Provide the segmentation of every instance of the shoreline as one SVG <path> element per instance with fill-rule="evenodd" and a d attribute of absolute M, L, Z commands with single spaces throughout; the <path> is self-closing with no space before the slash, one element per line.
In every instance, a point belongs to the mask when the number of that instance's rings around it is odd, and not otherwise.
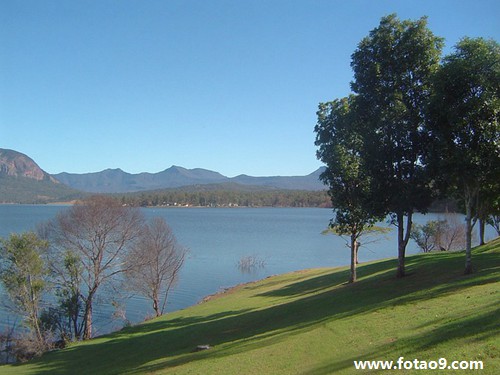
<path fill-rule="evenodd" d="M 308 206 L 239 206 L 241 205 L 235 206 L 224 205 L 218 206 L 205 206 L 191 205 L 187 206 L 179 205 L 175 206 L 129 206 L 133 207 L 149 209 L 178 209 L 176 208 L 185 209 L 195 208 L 212 209 L 220 209 L 224 208 L 237 209 L 248 209 L 271 208 L 283 208 L 304 209 L 308 208 L 327 209 L 332 209 L 332 207 Z M 66 202 L 59 202 L 37 203 L 16 203 L 0 202 L 0 206 L 70 206 L 74 205 L 79 201 L 68 201 Z"/>

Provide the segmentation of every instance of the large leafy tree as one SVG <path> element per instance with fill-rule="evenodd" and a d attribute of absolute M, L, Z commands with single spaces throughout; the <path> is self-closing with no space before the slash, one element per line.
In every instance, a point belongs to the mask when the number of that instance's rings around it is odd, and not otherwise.
<path fill-rule="evenodd" d="M 445 57 L 442 66 L 435 76 L 435 91 L 430 108 L 432 114 L 429 128 L 433 141 L 430 163 L 436 167 L 436 179 L 440 180 L 448 192 L 460 198 L 464 204 L 466 216 L 466 252 L 465 273 L 472 273 L 471 244 L 472 227 L 475 220 L 494 213 L 494 202 L 498 200 L 500 193 L 498 189 L 500 178 L 500 127 L 499 123 L 500 103 L 500 45 L 492 40 L 464 38 L 456 46 L 454 52 Z"/>
<path fill-rule="evenodd" d="M 378 191 L 377 198 L 384 206 L 398 230 L 398 262 L 397 277 L 405 276 L 405 256 L 406 246 L 410 238 L 413 212 L 417 211 L 424 212 L 431 202 L 431 191 L 427 174 L 422 163 L 422 158 L 428 139 L 424 131 L 426 108 L 431 91 L 431 78 L 439 66 L 442 43 L 442 39 L 435 36 L 427 27 L 426 19 L 400 21 L 394 14 L 381 19 L 380 25 L 361 41 L 352 56 L 352 66 L 354 73 L 354 80 L 351 85 L 353 90 L 357 95 L 359 114 L 364 128 L 362 132 L 364 137 L 363 157 L 374 189 Z"/>
<path fill-rule="evenodd" d="M 365 172 L 361 152 L 363 145 L 363 139 L 359 131 L 355 95 L 325 103 L 320 103 L 317 114 L 318 120 L 315 129 L 316 135 L 317 157 L 328 166 L 319 178 L 329 187 L 329 193 L 336 217 L 330 222 L 330 227 L 335 234 L 350 236 L 351 264 L 349 282 L 355 282 L 357 277 L 356 268 L 359 239 L 365 232 L 370 230 L 377 218 L 377 210 L 374 205 L 377 201 L 372 194 L 370 180 Z"/>

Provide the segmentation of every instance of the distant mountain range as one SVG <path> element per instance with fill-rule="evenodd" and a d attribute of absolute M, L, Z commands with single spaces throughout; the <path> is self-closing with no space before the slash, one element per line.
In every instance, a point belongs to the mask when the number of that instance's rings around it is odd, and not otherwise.
<path fill-rule="evenodd" d="M 147 173 L 131 174 L 119 169 L 109 169 L 99 172 L 82 174 L 62 173 L 50 175 L 38 166 L 36 162 L 26 155 L 16 151 L 0 148 L 0 203 L 43 203 L 76 199 L 82 196 L 82 192 L 93 193 L 123 193 L 165 189 L 185 188 L 193 186 L 205 186 L 209 190 L 224 189 L 251 191 L 280 189 L 318 191 L 326 189 L 318 177 L 325 168 L 320 168 L 311 174 L 304 176 L 284 176 L 256 177 L 245 175 L 241 175 L 231 178 L 225 176 L 217 172 L 199 168 L 189 169 L 177 166 L 173 166 L 161 172 L 155 173 Z"/>
<path fill-rule="evenodd" d="M 52 176 L 59 181 L 75 189 L 88 192 L 101 193 L 121 193 L 174 188 L 184 187 L 194 185 L 218 184 L 235 183 L 241 185 L 248 185 L 279 189 L 304 190 L 318 191 L 326 189 L 323 183 L 318 179 L 323 167 L 306 176 L 286 176 L 256 177 L 241 175 L 231 178 L 225 176 L 217 172 L 199 168 L 189 169 L 177 166 L 173 166 L 165 170 L 157 173 L 147 173 L 131 174 L 118 169 L 109 169 L 99 172 L 82 174 L 60 173 Z"/>

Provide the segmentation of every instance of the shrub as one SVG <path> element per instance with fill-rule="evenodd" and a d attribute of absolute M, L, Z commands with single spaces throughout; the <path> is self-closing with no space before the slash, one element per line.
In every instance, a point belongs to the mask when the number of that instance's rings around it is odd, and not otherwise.
<path fill-rule="evenodd" d="M 239 269 L 242 273 L 250 273 L 254 272 L 258 269 L 266 267 L 265 266 L 265 260 L 255 255 L 251 255 L 247 256 L 244 256 L 240 258 L 237 264 L 237 265 Z"/>

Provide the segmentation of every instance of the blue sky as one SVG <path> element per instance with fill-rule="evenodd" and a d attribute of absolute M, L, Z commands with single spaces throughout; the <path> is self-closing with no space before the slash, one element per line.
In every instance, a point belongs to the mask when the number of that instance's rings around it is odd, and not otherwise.
<path fill-rule="evenodd" d="M 225 0 L 200 1 L 182 0 L 159 1 L 101 0 L 62 1 L 50 0 L 1 0 L 0 5 L 0 148 L 14 149 L 30 156 L 48 173 L 68 172 L 83 173 L 118 167 L 130 173 L 162 171 L 172 165 L 215 170 L 230 177 L 242 173 L 258 176 L 279 175 L 306 175 L 322 165 L 315 157 L 314 128 L 318 103 L 348 95 L 351 78 L 350 57 L 360 40 L 378 25 L 382 16 L 396 12 L 401 19 L 417 19 L 427 14 L 429 28 L 437 35 L 445 38 L 446 54 L 462 36 L 480 36 L 500 40 L 500 2 L 496 0 L 420 0 L 416 1 L 334 0 Z"/>

